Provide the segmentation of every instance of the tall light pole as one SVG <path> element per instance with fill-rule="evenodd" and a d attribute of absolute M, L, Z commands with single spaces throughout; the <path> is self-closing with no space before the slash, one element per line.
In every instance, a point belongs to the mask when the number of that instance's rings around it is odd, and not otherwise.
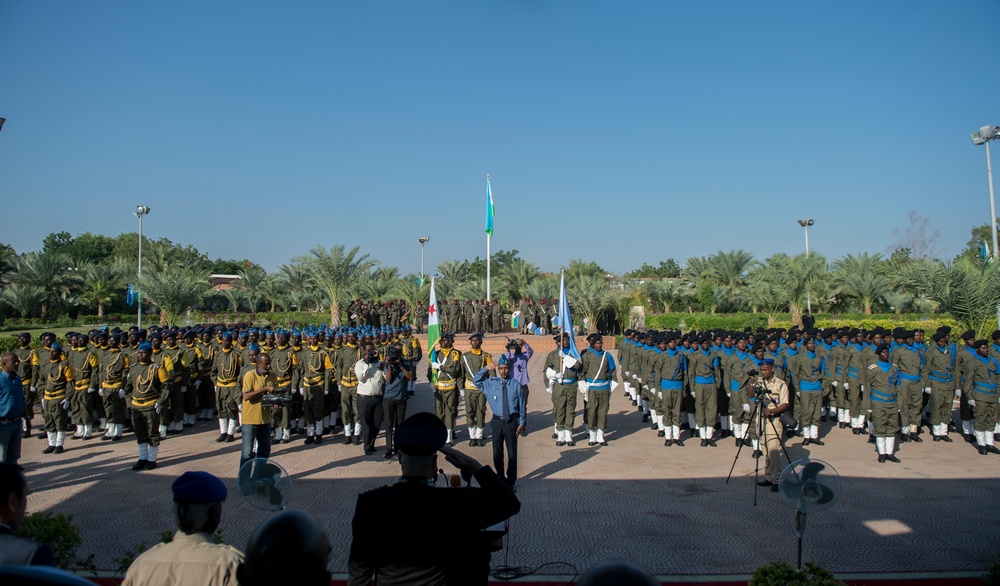
<path fill-rule="evenodd" d="M 425 236 L 418 238 L 418 242 L 420 243 L 421 247 L 421 287 L 424 281 L 424 247 L 425 243 L 429 241 L 430 237 Z"/>
<path fill-rule="evenodd" d="M 808 261 L 809 251 L 808 228 L 814 225 L 814 220 L 810 218 L 811 219 L 797 219 L 798 224 L 804 228 L 805 234 L 805 247 L 807 259 Z M 807 285 L 807 311 L 811 314 L 811 297 Z"/>
<path fill-rule="evenodd" d="M 149 214 L 150 208 L 144 205 L 138 205 L 133 213 L 134 216 L 138 218 L 139 222 L 138 237 L 138 278 L 141 278 L 142 256 L 142 219 L 144 215 Z M 138 307 L 137 314 L 137 325 L 141 330 L 142 322 L 141 290 L 137 290 L 136 299 Z"/>
<path fill-rule="evenodd" d="M 989 224 L 990 224 L 992 231 L 993 256 L 996 260 L 998 253 L 998 239 L 996 213 L 993 184 L 989 142 L 992 140 L 1000 140 L 1000 126 L 987 125 L 982 127 L 977 131 L 971 134 L 972 141 L 976 145 L 985 145 L 986 152 L 988 181 L 990 200 L 990 207 L 991 211 Z"/>

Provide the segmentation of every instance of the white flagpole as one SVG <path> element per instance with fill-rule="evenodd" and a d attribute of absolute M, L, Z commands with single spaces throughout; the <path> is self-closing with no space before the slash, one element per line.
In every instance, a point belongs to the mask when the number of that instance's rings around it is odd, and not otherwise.
<path fill-rule="evenodd" d="M 488 304 L 491 300 L 491 236 L 488 232 L 486 235 L 486 245 L 487 267 L 487 284 L 486 301 Z M 487 181 L 489 186 L 489 174 L 487 174 Z"/>

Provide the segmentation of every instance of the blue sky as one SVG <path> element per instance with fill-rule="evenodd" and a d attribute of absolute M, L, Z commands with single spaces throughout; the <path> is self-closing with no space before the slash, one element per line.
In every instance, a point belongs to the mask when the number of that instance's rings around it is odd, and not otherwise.
<path fill-rule="evenodd" d="M 970 228 L 990 218 L 984 148 L 973 146 L 968 134 L 985 124 L 999 124 L 1000 1 L 718 2 L 461 1 L 447 2 L 46 2 L 7 0 L 0 5 L 0 115 L 8 119 L 0 135 L 0 192 L 7 222 L 0 240 L 20 251 L 37 250 L 50 231 L 118 233 L 137 229 L 131 210 L 140 202 L 153 208 L 143 225 L 145 234 L 194 245 L 213 258 L 251 258 L 271 270 L 318 244 L 359 245 L 374 258 L 407 272 L 419 272 L 419 236 L 427 235 L 426 264 L 484 255 L 485 174 L 490 173 L 497 213 L 493 250 L 515 248 L 546 271 L 581 257 L 619 273 L 649 263 L 743 247 L 762 258 L 773 252 L 800 253 L 804 235 L 795 218 L 815 217 L 809 246 L 833 259 L 854 251 L 885 252 L 912 209 L 929 217 L 942 234 L 938 251 L 948 258 L 965 246 Z"/>

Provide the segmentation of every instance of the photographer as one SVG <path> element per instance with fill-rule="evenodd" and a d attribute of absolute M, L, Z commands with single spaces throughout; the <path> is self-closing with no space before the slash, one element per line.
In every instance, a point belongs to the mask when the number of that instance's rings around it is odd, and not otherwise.
<path fill-rule="evenodd" d="M 408 387 L 415 378 L 415 366 L 411 361 L 403 358 L 403 344 L 397 341 L 390 346 L 387 355 L 387 367 L 385 371 L 386 381 L 383 402 L 383 411 L 386 417 L 386 430 L 387 450 L 384 457 L 388 460 L 395 455 L 396 451 L 393 441 L 394 431 L 397 425 L 402 423 L 406 416 L 406 411 L 408 395 Z"/>
<path fill-rule="evenodd" d="M 271 450 L 271 428 L 272 408 L 261 403 L 263 395 L 276 392 L 276 380 L 271 371 L 271 357 L 267 354 L 260 354 L 256 359 L 256 368 L 244 372 L 242 380 L 242 445 L 240 467 L 251 458 L 251 453 L 255 452 L 257 458 L 268 458 Z M 257 446 L 255 451 L 254 447 L 255 441 Z"/>
<path fill-rule="evenodd" d="M 528 384 L 530 380 L 528 374 L 528 362 L 533 354 L 533 350 L 529 344 L 524 340 L 520 338 L 512 340 L 508 338 L 508 342 L 506 346 L 507 351 L 504 355 L 510 368 L 510 377 L 521 384 L 521 393 L 523 397 L 525 405 L 525 415 L 527 412 L 527 404 L 529 396 Z M 521 436 L 527 435 L 527 428 L 526 423 L 522 427 Z"/>
<path fill-rule="evenodd" d="M 357 389 L 357 404 L 365 455 L 372 455 L 375 451 L 374 445 L 380 426 L 376 421 L 377 410 L 381 405 L 383 394 L 383 387 L 386 380 L 386 375 L 383 364 L 375 350 L 373 342 L 369 340 L 362 346 L 361 359 L 355 363 L 354 371 L 359 381 Z"/>
<path fill-rule="evenodd" d="M 774 493 L 779 489 L 777 484 L 782 470 L 780 433 L 781 423 L 777 417 L 788 409 L 789 393 L 786 383 L 774 375 L 774 360 L 766 357 L 759 366 L 760 375 L 751 379 L 751 386 L 748 390 L 748 396 L 754 403 L 753 411 L 751 415 L 753 421 L 756 421 L 757 409 L 762 409 L 763 418 L 761 422 L 762 429 L 758 430 L 764 446 L 764 454 L 766 458 L 765 473 L 765 480 L 759 482 L 759 486 L 769 486 Z"/>

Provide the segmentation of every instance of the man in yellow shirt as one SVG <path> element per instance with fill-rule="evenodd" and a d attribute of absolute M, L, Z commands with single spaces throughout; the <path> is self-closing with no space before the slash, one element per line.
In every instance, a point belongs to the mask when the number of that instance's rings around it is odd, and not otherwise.
<path fill-rule="evenodd" d="M 262 354 L 257 357 L 256 368 L 243 373 L 242 388 L 242 445 L 240 467 L 251 459 L 251 453 L 256 452 L 256 458 L 269 458 L 271 445 L 271 407 L 262 405 L 262 396 L 276 391 L 276 378 L 271 372 L 271 357 L 267 354 Z M 257 447 L 254 451 L 255 441 Z"/>

